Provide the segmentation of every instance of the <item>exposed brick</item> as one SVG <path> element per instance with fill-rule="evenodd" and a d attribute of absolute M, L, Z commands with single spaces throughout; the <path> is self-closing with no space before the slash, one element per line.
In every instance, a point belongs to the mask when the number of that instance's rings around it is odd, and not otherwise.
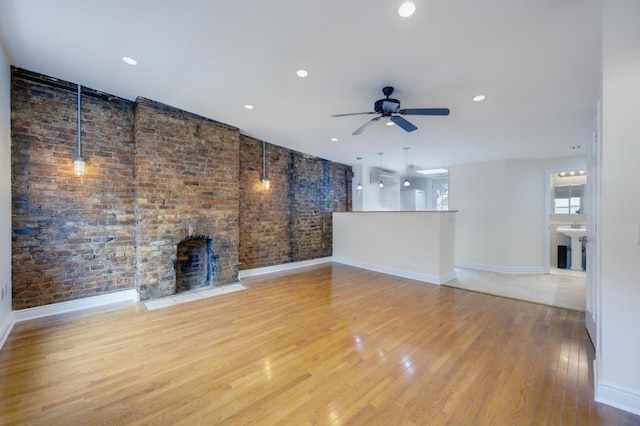
<path fill-rule="evenodd" d="M 176 290 L 175 265 L 178 243 L 190 237 L 201 235 L 212 240 L 213 253 L 218 257 L 214 274 L 216 284 L 223 284 L 237 281 L 237 272 L 239 237 L 238 220 L 239 210 L 239 190 L 238 171 L 239 133 L 238 129 L 146 99 L 140 98 L 137 103 L 135 129 L 136 151 L 136 170 L 138 231 L 137 236 L 138 258 L 137 276 L 142 299 L 174 294 Z M 188 180 L 181 178 L 186 171 L 192 178 Z M 205 198 L 200 195 L 204 192 L 210 194 Z M 171 143 L 161 143 L 167 140 Z"/>
<path fill-rule="evenodd" d="M 14 73 L 12 77 L 12 196 L 13 230 L 12 239 L 13 309 L 20 309 L 135 288 L 143 300 L 175 293 L 178 242 L 198 236 L 211 239 L 215 260 L 215 284 L 236 282 L 239 270 L 281 264 L 331 255 L 331 211 L 350 211 L 351 168 L 269 144 L 267 161 L 271 190 L 265 191 L 260 180 L 262 173 L 262 142 L 242 135 L 236 128 L 143 98 L 133 103 L 119 99 L 103 100 L 84 96 L 82 110 L 83 155 L 87 160 L 87 174 L 81 178 L 73 177 L 71 160 L 76 151 L 76 93 L 25 80 Z"/>
<path fill-rule="evenodd" d="M 110 212 L 92 208 L 95 203 L 123 211 L 134 212 L 134 180 L 132 167 L 134 159 L 133 122 L 133 104 L 122 100 L 106 101 L 82 96 L 82 129 L 83 155 L 87 161 L 87 174 L 82 179 L 73 176 L 71 160 L 76 155 L 77 97 L 73 93 L 23 80 L 14 76 L 12 80 L 11 106 L 12 110 L 12 128 L 13 260 L 12 264 L 13 308 L 19 309 L 76 299 L 88 287 L 87 296 L 121 290 L 123 285 L 115 286 L 108 276 L 124 262 L 126 270 L 133 270 L 135 263 L 135 242 L 130 240 L 124 245 L 119 245 L 119 238 L 108 234 L 133 235 L 136 230 L 133 221 L 115 224 L 107 231 L 103 225 L 113 218 Z M 81 266 L 86 255 L 81 253 L 88 253 L 99 262 L 92 266 L 92 275 L 86 275 Z M 116 244 L 122 255 L 117 264 L 107 254 L 116 250 Z M 134 288 L 134 281 L 125 284 L 124 289 Z"/>
<path fill-rule="evenodd" d="M 271 182 L 270 190 L 266 190 L 262 184 L 262 142 L 241 134 L 240 165 L 241 196 L 240 201 L 240 269 L 250 269 L 330 256 L 332 252 L 332 232 L 331 211 L 349 211 L 351 207 L 350 191 L 351 179 L 351 168 L 346 166 L 266 143 L 266 173 Z"/>

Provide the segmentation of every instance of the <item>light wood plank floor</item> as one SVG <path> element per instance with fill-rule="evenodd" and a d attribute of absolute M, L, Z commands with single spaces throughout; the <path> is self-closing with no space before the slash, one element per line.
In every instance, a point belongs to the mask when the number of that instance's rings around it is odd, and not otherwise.
<path fill-rule="evenodd" d="M 512 424 L 639 424 L 640 418 L 593 402 L 591 366 L 593 351 L 584 328 L 584 313 L 417 282 L 337 264 L 328 264 L 297 271 L 243 279 L 250 289 L 147 312 L 142 304 L 18 323 L 0 353 L 0 424 L 168 424 L 319 424 L 408 425 L 417 424 L 495 425 Z"/>

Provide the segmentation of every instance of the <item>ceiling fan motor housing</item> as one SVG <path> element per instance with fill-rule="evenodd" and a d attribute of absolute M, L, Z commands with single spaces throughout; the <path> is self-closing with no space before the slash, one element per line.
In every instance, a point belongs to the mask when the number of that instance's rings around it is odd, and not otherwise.
<path fill-rule="evenodd" d="M 396 99 L 387 98 L 385 99 L 380 99 L 375 102 L 374 107 L 374 111 L 383 115 L 384 116 L 389 116 L 393 113 L 400 111 L 400 101 Z"/>

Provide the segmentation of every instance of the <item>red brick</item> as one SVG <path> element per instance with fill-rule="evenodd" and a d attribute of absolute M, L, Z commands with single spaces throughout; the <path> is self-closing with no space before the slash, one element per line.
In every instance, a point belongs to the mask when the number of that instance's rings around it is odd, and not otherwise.
<path fill-rule="evenodd" d="M 76 155 L 76 93 L 24 80 L 15 72 L 12 77 L 12 107 L 13 308 L 20 309 L 135 288 L 143 299 L 173 294 L 175 287 L 174 262 L 178 243 L 188 237 L 202 235 L 211 238 L 217 259 L 215 275 L 217 285 L 237 281 L 238 270 L 275 265 L 331 255 L 331 212 L 350 210 L 351 168 L 268 144 L 267 169 L 273 188 L 265 192 L 260 181 L 262 170 L 262 142 L 242 135 L 236 128 L 143 98 L 134 103 L 119 99 L 109 101 L 83 96 L 82 119 L 83 155 L 87 161 L 87 174 L 80 179 L 72 175 L 71 159 Z"/>

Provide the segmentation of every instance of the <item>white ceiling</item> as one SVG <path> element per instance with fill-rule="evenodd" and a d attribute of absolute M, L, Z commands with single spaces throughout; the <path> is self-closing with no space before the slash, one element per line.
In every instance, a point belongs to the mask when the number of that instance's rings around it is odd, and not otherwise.
<path fill-rule="evenodd" d="M 585 153 L 570 147 L 585 144 L 594 127 L 600 75 L 600 3 L 590 0 L 415 0 L 417 11 L 411 18 L 400 18 L 396 12 L 403 0 L 102 0 L 0 0 L 0 41 L 12 65 L 65 80 L 132 100 L 139 95 L 235 126 L 243 133 L 271 143 L 353 166 L 360 155 L 364 164 L 380 165 L 379 152 L 384 152 L 382 166 L 404 171 L 406 146 L 410 164 L 423 168 L 498 159 L 562 157 Z M 359 137 L 350 134 L 373 116 L 329 117 L 333 114 L 371 111 L 384 85 L 394 86 L 403 108 L 449 107 L 451 116 L 407 116 L 419 129 L 411 133 L 378 122 Z M 121 56 L 135 57 L 138 66 L 125 65 Z M 296 70 L 303 68 L 310 72 L 307 78 L 296 77 Z M 472 102 L 473 95 L 486 94 L 484 102 Z M 256 106 L 252 111 L 244 109 L 245 103 Z"/>

